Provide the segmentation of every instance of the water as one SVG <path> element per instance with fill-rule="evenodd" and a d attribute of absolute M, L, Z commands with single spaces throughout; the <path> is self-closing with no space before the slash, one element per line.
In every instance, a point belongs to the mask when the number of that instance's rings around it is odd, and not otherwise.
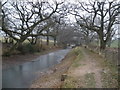
<path fill-rule="evenodd" d="M 15 66 L 8 69 L 3 70 L 2 75 L 2 87 L 5 88 L 27 88 L 31 85 L 33 80 L 35 80 L 36 77 L 40 76 L 40 73 L 38 72 L 42 72 L 48 69 L 56 64 L 60 63 L 60 62 L 65 56 L 69 51 L 69 49 L 64 49 L 66 50 L 60 50 L 44 55 L 41 56 L 34 60 L 30 62 L 25 63 L 21 65 Z"/>

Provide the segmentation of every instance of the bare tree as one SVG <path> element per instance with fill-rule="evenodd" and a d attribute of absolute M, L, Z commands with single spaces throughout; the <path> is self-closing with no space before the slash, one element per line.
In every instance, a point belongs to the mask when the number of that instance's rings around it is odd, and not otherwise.
<path fill-rule="evenodd" d="M 2 10 L 3 17 L 2 18 L 2 31 L 3 31 L 8 35 L 15 40 L 16 40 L 16 44 L 10 49 L 13 50 L 19 46 L 20 45 L 29 37 L 35 37 L 40 35 L 45 36 L 48 34 L 43 33 L 44 30 L 48 28 L 55 23 L 45 24 L 44 22 L 51 17 L 54 13 L 58 12 L 60 11 L 57 11 L 60 4 L 61 6 L 62 2 L 60 3 L 54 2 L 54 5 L 52 5 L 48 2 L 44 1 L 46 2 L 36 1 L 38 2 L 31 2 L 25 1 L 27 2 L 20 1 L 18 2 L 7 2 L 10 7 L 11 8 L 7 7 L 7 4 L 3 5 Z M 9 19 L 10 27 L 6 27 L 5 22 L 5 18 Z M 42 24 L 41 28 L 36 32 L 35 29 L 39 24 Z M 8 11 L 5 11 L 6 10 Z"/>
<path fill-rule="evenodd" d="M 85 45 L 88 46 L 93 42 L 95 42 L 95 39 L 97 39 L 97 36 L 95 32 L 88 30 L 86 29 L 88 28 L 81 28 L 80 32 L 81 34 Z"/>
<path fill-rule="evenodd" d="M 59 9 L 60 13 L 55 14 L 45 22 L 49 24 L 51 23 L 55 23 L 49 27 L 49 28 L 45 30 L 48 35 L 46 37 L 47 41 L 46 44 L 49 45 L 49 38 L 52 37 L 54 41 L 54 46 L 56 46 L 57 41 L 57 37 L 59 29 L 60 29 L 61 25 L 63 25 L 64 17 L 65 17 L 67 12 L 65 12 L 65 11 L 60 9 L 60 11 Z M 67 10 L 67 9 L 66 8 L 66 10 Z M 49 35 L 50 35 L 50 36 L 49 37 Z"/>
<path fill-rule="evenodd" d="M 100 42 L 100 50 L 104 50 L 106 47 L 106 45 L 112 35 L 112 32 L 114 32 L 114 27 L 113 27 L 116 22 L 116 18 L 120 13 L 120 2 L 113 1 L 111 2 L 106 1 L 102 2 L 96 1 L 95 2 L 91 2 L 87 3 L 79 2 L 80 7 L 79 5 L 79 7 L 75 6 L 74 7 L 74 12 L 72 12 L 70 11 L 71 14 L 75 15 L 76 20 L 78 24 L 82 27 L 87 28 L 89 30 L 96 32 L 98 34 Z M 82 15 L 82 11 L 84 12 Z M 84 15 L 85 14 L 87 15 Z"/>
<path fill-rule="evenodd" d="M 76 30 L 76 27 L 69 25 L 64 25 L 66 26 L 61 26 L 60 30 L 58 32 L 57 40 L 59 44 L 60 44 L 66 47 L 68 45 L 72 45 L 72 44 L 76 45 L 80 43 L 81 39 L 80 41 L 81 35 L 81 34 L 77 28 Z"/>

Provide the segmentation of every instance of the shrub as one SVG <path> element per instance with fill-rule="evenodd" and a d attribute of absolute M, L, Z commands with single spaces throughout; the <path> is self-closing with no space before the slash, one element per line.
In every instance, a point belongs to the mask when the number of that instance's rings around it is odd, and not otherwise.
<path fill-rule="evenodd" d="M 6 52 L 3 52 L 2 55 L 8 57 L 10 56 L 10 53 Z"/>
<path fill-rule="evenodd" d="M 16 49 L 22 53 L 20 54 L 33 53 L 35 52 L 34 45 L 29 44 L 31 43 L 28 43 L 21 45 Z"/>
<path fill-rule="evenodd" d="M 40 52 L 42 48 L 43 47 L 39 44 L 35 44 L 34 47 L 35 52 Z"/>

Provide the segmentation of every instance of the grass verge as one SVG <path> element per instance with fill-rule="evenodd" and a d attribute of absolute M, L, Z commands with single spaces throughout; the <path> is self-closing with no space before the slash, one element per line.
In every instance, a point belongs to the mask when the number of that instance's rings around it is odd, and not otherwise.
<path fill-rule="evenodd" d="M 62 88 L 76 88 L 77 80 L 74 78 L 70 76 L 68 76 L 64 83 L 63 82 Z"/>
<path fill-rule="evenodd" d="M 114 88 L 119 87 L 118 82 L 118 71 L 117 66 L 116 66 L 109 61 L 107 60 L 103 62 L 102 63 L 103 67 L 104 67 L 107 69 L 102 72 L 101 71 L 102 80 L 101 78 L 103 85 L 103 87 L 106 88 Z"/>
<path fill-rule="evenodd" d="M 81 60 L 83 57 L 83 52 L 82 54 L 81 49 L 82 48 L 78 47 L 74 49 L 73 50 L 73 51 L 77 56 L 72 65 L 70 66 L 75 68 L 81 66 L 81 65 L 82 64 L 78 63 L 80 59 Z"/>
<path fill-rule="evenodd" d="M 95 83 L 94 73 L 89 73 L 85 74 L 84 78 L 85 76 L 85 84 L 84 84 L 86 88 L 95 88 L 95 85 L 96 81 Z"/>
<path fill-rule="evenodd" d="M 91 51 L 88 53 L 92 52 L 93 54 L 92 57 L 94 54 L 94 58 L 98 59 L 98 60 L 100 64 L 103 69 L 100 73 L 101 75 L 101 80 L 103 89 L 104 88 L 116 88 L 120 86 L 119 84 L 118 86 L 118 67 L 109 60 L 106 60 L 101 56 L 98 57 L 100 58 L 97 58 L 98 56 L 95 52 L 93 53 L 93 51 Z"/>
<path fill-rule="evenodd" d="M 76 56 L 76 57 L 73 62 L 70 68 L 70 71 L 72 69 L 76 69 L 78 67 L 82 65 L 82 64 L 79 63 L 79 61 L 83 58 L 83 54 L 81 50 L 83 48 L 77 47 L 71 51 L 71 54 L 75 54 Z M 79 83 L 78 78 L 77 78 L 73 76 L 68 76 L 64 82 L 63 81 L 62 88 L 75 88 L 79 86 L 78 83 Z"/>

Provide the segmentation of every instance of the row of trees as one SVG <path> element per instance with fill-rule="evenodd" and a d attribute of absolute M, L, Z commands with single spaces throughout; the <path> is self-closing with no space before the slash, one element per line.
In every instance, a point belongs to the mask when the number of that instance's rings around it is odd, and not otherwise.
<path fill-rule="evenodd" d="M 45 1 L 45 2 L 38 1 L 34 2 L 24 1 L 17 1 L 15 2 L 10 0 L 3 3 L 2 4 L 2 31 L 5 32 L 6 36 L 8 35 L 8 36 L 16 41 L 16 42 L 12 48 L 11 48 L 10 52 L 21 45 L 26 39 L 29 39 L 29 37 L 32 37 L 32 39 L 31 43 L 34 43 L 34 39 L 37 39 L 38 36 L 54 36 L 54 34 L 49 33 L 45 33 L 45 30 L 47 30 L 52 26 L 59 22 L 58 20 L 59 20 L 58 14 L 61 10 L 59 9 L 58 11 L 59 6 L 62 5 L 63 2 L 57 3 L 59 2 L 55 2 L 57 1 L 50 3 Z"/>
<path fill-rule="evenodd" d="M 115 33 L 116 30 L 115 25 L 120 24 L 119 22 L 119 18 L 118 17 L 120 14 L 120 2 L 116 1 L 108 2 L 110 1 L 104 0 L 104 2 L 102 2 L 96 1 L 87 3 L 81 2 L 80 1 L 78 5 L 73 5 L 73 7 L 71 11 L 69 12 L 74 15 L 75 15 L 76 20 L 79 26 L 80 25 L 82 27 L 94 32 L 96 32 L 99 37 L 100 43 L 100 50 L 104 50 L 106 47 L 106 45 L 111 39 Z M 83 13 L 83 14 L 81 13 L 82 11 Z"/>
<path fill-rule="evenodd" d="M 10 52 L 21 45 L 27 38 L 31 43 L 34 43 L 38 36 L 47 36 L 47 43 L 48 45 L 49 36 L 53 37 L 55 42 L 56 42 L 57 39 L 59 43 L 60 42 L 64 43 L 65 42 L 61 41 L 65 39 L 67 42 L 70 38 L 71 42 L 73 42 L 74 38 L 81 38 L 78 40 L 82 41 L 83 38 L 85 42 L 87 45 L 94 38 L 99 38 L 100 42 L 100 50 L 104 50 L 105 49 L 107 44 L 112 38 L 116 31 L 116 27 L 119 23 L 120 7 L 120 3 L 119 1 L 115 1 L 109 2 L 106 0 L 102 2 L 97 1 L 91 2 L 91 1 L 84 3 L 86 2 L 79 2 L 75 4 L 73 4 L 63 1 L 65 2 L 50 1 L 52 2 L 44 1 L 39 1 L 39 0 L 35 2 L 25 1 L 13 1 L 9 0 L 5 2 L 2 2 L 2 32 L 4 32 L 4 35 L 8 36 L 14 40 L 16 41 L 16 42 L 11 49 Z M 77 24 L 72 25 L 66 25 L 70 22 L 66 21 L 69 19 L 68 15 L 70 15 L 70 14 L 74 16 Z M 65 38 L 63 38 L 64 36 L 63 34 L 67 34 L 65 36 L 68 36 Z M 73 32 L 77 32 L 75 33 L 73 35 Z M 28 38 L 30 38 L 31 36 L 32 40 Z"/>

